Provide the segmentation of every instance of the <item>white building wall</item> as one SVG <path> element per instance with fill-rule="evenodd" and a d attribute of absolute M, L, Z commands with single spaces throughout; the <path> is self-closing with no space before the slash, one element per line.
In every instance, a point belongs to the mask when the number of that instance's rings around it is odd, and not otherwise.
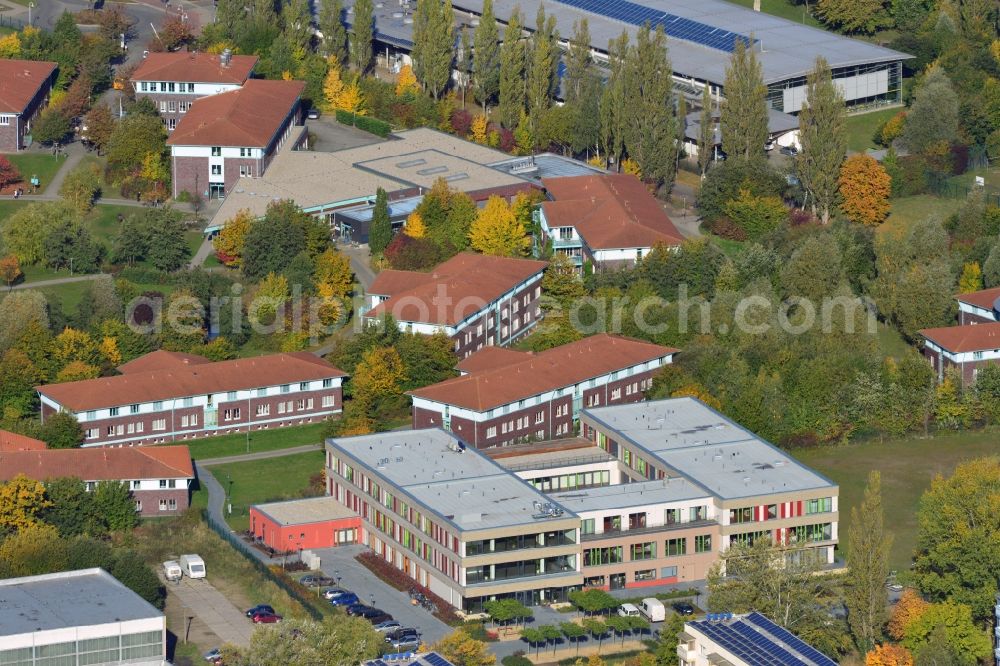
<path fill-rule="evenodd" d="M 959 301 L 959 308 L 960 312 L 971 314 L 997 321 L 997 317 L 996 312 L 992 309 L 983 308 L 967 303 Z"/>

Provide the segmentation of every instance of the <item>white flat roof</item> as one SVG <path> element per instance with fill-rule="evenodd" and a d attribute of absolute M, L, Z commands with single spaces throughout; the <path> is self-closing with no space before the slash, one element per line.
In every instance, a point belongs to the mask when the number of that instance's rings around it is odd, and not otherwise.
<path fill-rule="evenodd" d="M 349 509 L 335 498 L 330 496 L 291 500 L 254 505 L 257 510 L 283 525 L 294 525 L 320 522 L 357 516 L 355 512 Z"/>

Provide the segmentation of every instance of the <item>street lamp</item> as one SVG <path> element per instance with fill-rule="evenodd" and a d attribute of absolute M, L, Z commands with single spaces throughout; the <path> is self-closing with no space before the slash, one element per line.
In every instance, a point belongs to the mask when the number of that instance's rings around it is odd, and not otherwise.
<path fill-rule="evenodd" d="M 29 2 L 28 5 L 29 18 L 28 22 L 29 26 L 32 25 L 32 11 L 35 6 L 35 2 Z"/>

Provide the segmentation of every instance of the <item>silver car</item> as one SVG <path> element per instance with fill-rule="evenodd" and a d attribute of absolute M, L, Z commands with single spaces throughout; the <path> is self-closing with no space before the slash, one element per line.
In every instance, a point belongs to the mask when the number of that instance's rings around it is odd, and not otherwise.
<path fill-rule="evenodd" d="M 397 621 L 392 620 L 388 620 L 372 626 L 375 630 L 381 633 L 390 633 L 402 628 L 401 624 Z"/>

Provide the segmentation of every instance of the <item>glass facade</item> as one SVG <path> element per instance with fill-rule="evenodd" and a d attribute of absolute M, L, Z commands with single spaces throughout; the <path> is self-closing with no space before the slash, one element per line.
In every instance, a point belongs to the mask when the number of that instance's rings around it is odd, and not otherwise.
<path fill-rule="evenodd" d="M 0 649 L 0 666 L 97 666 L 107 664 L 119 664 L 160 658 L 164 654 L 163 635 L 161 631 L 152 631 L 139 633 L 118 635 L 15 649 L 5 650 Z"/>

